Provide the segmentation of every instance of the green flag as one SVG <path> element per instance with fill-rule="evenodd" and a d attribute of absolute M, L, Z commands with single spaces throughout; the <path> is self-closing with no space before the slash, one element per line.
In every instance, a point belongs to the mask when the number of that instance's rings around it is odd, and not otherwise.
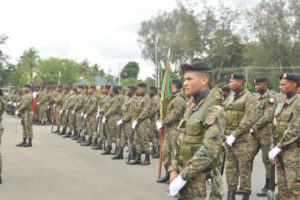
<path fill-rule="evenodd" d="M 168 100 L 171 95 L 171 81 L 172 83 L 171 77 L 170 60 L 170 48 L 168 52 L 168 57 L 166 69 L 162 85 L 162 89 L 161 98 L 160 103 L 161 101 L 160 117 L 160 121 L 162 121 L 165 117 L 166 113 L 166 109 L 168 102 Z"/>

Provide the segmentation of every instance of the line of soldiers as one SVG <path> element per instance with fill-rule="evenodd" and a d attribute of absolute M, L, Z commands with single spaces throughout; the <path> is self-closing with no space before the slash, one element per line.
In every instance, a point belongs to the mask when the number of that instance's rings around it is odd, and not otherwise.
<path fill-rule="evenodd" d="M 243 74 L 231 73 L 229 86 L 221 89 L 216 86 L 216 76 L 209 65 L 201 60 L 190 64 L 183 64 L 182 69 L 184 76 L 184 95 L 182 91 L 183 84 L 177 80 L 173 80 L 171 86 L 172 95 L 169 99 L 165 118 L 161 122 L 159 114 L 160 106 L 158 89 L 154 87 L 150 87 L 148 95 L 146 83 L 126 87 L 126 96 L 123 96 L 120 86 L 105 85 L 101 87 L 101 95 L 96 94 L 96 86 L 85 87 L 80 85 L 75 89 L 59 87 L 55 90 L 49 91 L 45 89 L 35 94 L 38 106 L 38 119 L 37 124 L 45 125 L 47 120 L 51 117 L 52 125 L 56 124 L 57 128 L 54 132 L 66 138 L 71 138 L 84 146 L 92 146 L 92 150 L 103 150 L 102 155 L 114 155 L 112 159 L 123 159 L 124 149 L 128 145 L 127 163 L 131 165 L 150 165 L 150 153 L 154 159 L 158 157 L 160 136 L 164 136 L 162 155 L 164 166 L 166 170 L 165 176 L 156 181 L 160 183 L 170 183 L 169 190 L 170 194 L 180 199 L 206 199 L 207 195 L 211 199 L 222 199 L 222 176 L 225 167 L 228 191 L 227 200 L 234 200 L 237 194 L 243 195 L 243 200 L 248 200 L 251 193 L 251 180 L 254 159 L 261 148 L 266 172 L 266 181 L 264 186 L 257 196 L 266 196 L 270 186 L 272 168 L 276 162 L 279 195 L 281 200 L 290 199 L 300 199 L 298 176 L 300 172 L 299 159 L 300 141 L 299 136 L 300 124 L 299 120 L 300 98 L 296 93 L 300 83 L 300 75 L 282 73 L 280 80 L 280 91 L 287 96 L 283 103 L 278 103 L 274 94 L 268 90 L 268 79 L 262 76 L 255 78 L 254 82 L 257 93 L 256 97 L 245 88 L 246 79 Z M 32 129 L 28 128 L 30 124 L 27 119 L 32 119 L 32 96 L 30 92 L 30 86 L 24 85 L 21 103 L 7 100 L 6 105 L 16 104 L 16 115 L 20 112 L 25 125 L 23 125 L 24 139 L 20 146 L 32 146 Z M 144 152 L 146 158 L 142 161 L 141 156 Z M 50 109 L 50 117 L 45 114 Z M 152 150 L 149 149 L 152 142 Z"/>

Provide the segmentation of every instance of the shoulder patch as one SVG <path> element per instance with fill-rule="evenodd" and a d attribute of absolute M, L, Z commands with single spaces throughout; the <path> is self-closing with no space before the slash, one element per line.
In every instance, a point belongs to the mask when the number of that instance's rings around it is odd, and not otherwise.
<path fill-rule="evenodd" d="M 272 96 L 269 100 L 270 103 L 274 103 L 275 101 L 275 100 Z"/>
<path fill-rule="evenodd" d="M 211 115 L 207 117 L 205 121 L 205 122 L 207 125 L 211 125 L 215 122 L 216 118 L 215 116 Z"/>

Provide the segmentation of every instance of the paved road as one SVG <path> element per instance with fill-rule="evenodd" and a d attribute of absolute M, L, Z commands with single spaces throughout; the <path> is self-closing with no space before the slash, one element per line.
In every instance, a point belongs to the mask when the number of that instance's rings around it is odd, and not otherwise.
<path fill-rule="evenodd" d="M 2 138 L 2 144 L 1 151 L 4 162 L 3 177 L 3 183 L 0 187 L 0 199 L 3 200 L 70 200 L 77 200 L 103 199 L 112 200 L 116 199 L 129 200 L 150 200 L 173 199 L 164 194 L 169 186 L 162 184 L 155 184 L 157 173 L 158 160 L 151 160 L 151 166 L 128 166 L 124 160 L 112 161 L 110 156 L 103 156 L 99 155 L 99 151 L 93 151 L 88 147 L 81 147 L 76 143 L 69 139 L 64 139 L 56 135 L 50 133 L 50 126 L 43 127 L 39 126 L 34 126 L 34 133 L 33 148 L 18 148 L 14 145 L 20 142 L 22 137 L 22 132 L 19 120 L 10 116 L 4 116 L 3 124 L 5 128 L 5 132 Z M 256 193 L 264 183 L 264 168 L 260 158 L 256 159 L 253 181 L 253 193 Z M 252 195 L 251 199 L 265 199 L 263 198 L 258 198 Z"/>

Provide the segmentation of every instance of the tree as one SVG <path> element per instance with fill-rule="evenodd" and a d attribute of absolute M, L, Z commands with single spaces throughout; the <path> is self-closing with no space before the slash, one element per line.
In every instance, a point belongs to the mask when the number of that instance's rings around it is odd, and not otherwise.
<path fill-rule="evenodd" d="M 125 65 L 121 71 L 121 78 L 123 79 L 132 78 L 136 79 L 138 78 L 139 70 L 140 70 L 139 67 L 138 63 L 137 63 L 133 61 L 132 61 L 130 62 L 129 62 Z"/>

